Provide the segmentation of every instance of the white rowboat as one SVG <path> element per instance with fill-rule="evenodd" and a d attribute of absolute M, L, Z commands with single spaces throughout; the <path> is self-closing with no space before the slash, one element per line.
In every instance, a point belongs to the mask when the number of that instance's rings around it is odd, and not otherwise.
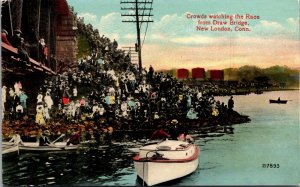
<path fill-rule="evenodd" d="M 30 151 L 39 152 L 56 151 L 74 150 L 77 150 L 79 146 L 80 145 L 66 145 L 66 142 L 57 142 L 51 145 L 47 146 L 39 146 L 39 143 L 37 142 L 24 142 L 23 145 L 19 145 L 20 152 L 21 151 Z"/>
<path fill-rule="evenodd" d="M 196 170 L 198 166 L 198 157 L 200 152 L 198 146 L 194 144 L 183 141 L 171 140 L 166 140 L 159 143 L 144 146 L 139 149 L 139 153 L 133 158 L 135 169 L 139 177 L 149 186 L 155 185 L 183 177 L 190 174 Z"/>
<path fill-rule="evenodd" d="M 2 154 L 3 156 L 6 155 L 14 153 L 19 153 L 19 149 L 18 145 L 12 144 L 14 143 L 6 142 L 2 142 Z"/>

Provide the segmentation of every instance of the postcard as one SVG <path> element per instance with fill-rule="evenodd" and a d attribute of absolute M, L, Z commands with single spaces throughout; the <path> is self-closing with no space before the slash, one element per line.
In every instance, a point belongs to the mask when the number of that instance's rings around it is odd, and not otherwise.
<path fill-rule="evenodd" d="M 299 0 L 184 0 L 1 0 L 1 121 L 2 163 L 1 182 L 3 186 L 161 186 L 290 185 L 295 186 L 300 184 L 299 93 L 300 62 L 299 47 Z"/>

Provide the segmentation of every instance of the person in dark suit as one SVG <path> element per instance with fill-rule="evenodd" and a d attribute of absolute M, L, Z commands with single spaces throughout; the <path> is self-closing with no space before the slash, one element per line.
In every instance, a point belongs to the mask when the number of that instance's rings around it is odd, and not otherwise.
<path fill-rule="evenodd" d="M 232 112 L 234 107 L 234 102 L 233 97 L 232 95 L 228 101 L 228 108 L 230 112 Z"/>
<path fill-rule="evenodd" d="M 48 137 L 47 136 L 48 132 L 47 134 L 47 131 L 44 131 L 39 139 L 39 146 L 49 146 L 51 143 Z"/>
<path fill-rule="evenodd" d="M 22 60 L 23 61 L 28 62 L 29 60 L 29 56 L 27 52 L 24 48 L 25 44 L 24 43 L 24 38 L 21 37 L 22 32 L 19 30 L 15 30 L 12 39 L 11 43 L 13 47 L 17 48 L 18 52 L 19 55 Z"/>

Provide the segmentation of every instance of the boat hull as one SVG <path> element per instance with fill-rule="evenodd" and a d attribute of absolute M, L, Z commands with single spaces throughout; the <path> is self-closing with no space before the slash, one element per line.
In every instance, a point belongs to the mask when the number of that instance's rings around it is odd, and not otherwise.
<path fill-rule="evenodd" d="M 186 176 L 192 173 L 197 169 L 198 165 L 198 158 L 194 160 L 186 163 L 170 163 L 148 162 L 134 162 L 134 165 L 138 176 L 149 186 L 150 186 L 162 183 L 176 179 Z"/>
<path fill-rule="evenodd" d="M 287 102 L 287 100 L 271 100 L 270 98 L 269 102 L 272 103 L 282 104 L 286 104 Z"/>
<path fill-rule="evenodd" d="M 149 186 L 158 184 L 181 178 L 188 175 L 192 173 L 197 169 L 198 165 L 199 147 L 193 144 L 184 144 L 184 142 L 171 140 L 169 141 L 165 141 L 158 145 L 151 145 L 140 148 L 139 152 L 133 159 L 136 172 L 139 178 Z"/>
<path fill-rule="evenodd" d="M 29 142 L 31 143 L 25 142 L 24 141 L 24 145 L 20 145 L 19 147 L 20 151 L 40 152 L 44 152 L 55 151 L 77 150 L 79 146 L 80 145 L 71 145 L 67 146 L 65 142 L 60 142 L 53 144 L 55 145 L 47 146 L 39 146 L 39 143 L 35 142 Z"/>
<path fill-rule="evenodd" d="M 5 156 L 13 154 L 19 153 L 19 146 L 17 145 L 3 145 L 2 143 L 2 155 Z"/>

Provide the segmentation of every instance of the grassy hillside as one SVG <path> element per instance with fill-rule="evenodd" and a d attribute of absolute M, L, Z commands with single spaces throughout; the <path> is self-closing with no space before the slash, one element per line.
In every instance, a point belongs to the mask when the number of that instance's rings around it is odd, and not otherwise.
<path fill-rule="evenodd" d="M 80 58 L 86 57 L 89 53 L 90 54 L 92 50 L 91 49 L 87 40 L 86 36 L 82 34 L 79 34 L 77 38 L 78 42 L 77 56 L 78 60 Z"/>

